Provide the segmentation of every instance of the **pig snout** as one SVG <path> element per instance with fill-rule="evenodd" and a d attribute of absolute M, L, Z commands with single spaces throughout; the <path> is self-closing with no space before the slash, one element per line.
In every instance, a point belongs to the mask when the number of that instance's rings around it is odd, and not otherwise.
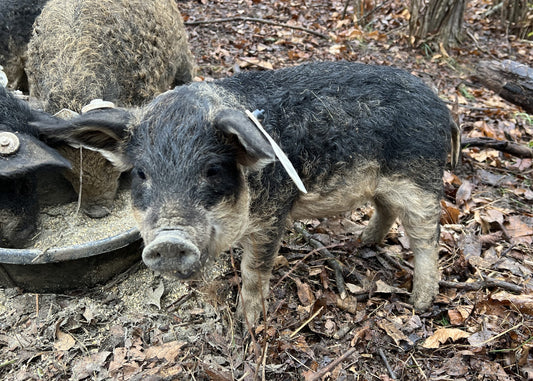
<path fill-rule="evenodd" d="M 190 278 L 201 266 L 201 253 L 197 246 L 179 232 L 173 231 L 165 231 L 158 234 L 155 239 L 146 246 L 143 251 L 142 256 L 144 263 L 152 269 L 164 273 L 170 273 L 182 279 Z"/>

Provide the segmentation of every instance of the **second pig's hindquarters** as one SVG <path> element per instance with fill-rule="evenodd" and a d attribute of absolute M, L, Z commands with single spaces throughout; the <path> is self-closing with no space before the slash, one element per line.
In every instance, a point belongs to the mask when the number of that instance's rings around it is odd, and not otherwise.
<path fill-rule="evenodd" d="M 26 93 L 28 92 L 28 83 L 25 71 L 26 53 L 28 43 L 32 34 L 32 26 L 36 17 L 40 14 L 42 8 L 48 0 L 2 0 L 0 3 L 0 64 L 7 76 L 9 86 L 14 89 L 18 89 Z"/>

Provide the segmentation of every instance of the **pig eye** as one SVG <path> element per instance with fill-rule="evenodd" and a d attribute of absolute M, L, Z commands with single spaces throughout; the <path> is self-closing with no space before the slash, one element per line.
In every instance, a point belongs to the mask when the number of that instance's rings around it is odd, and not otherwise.
<path fill-rule="evenodd" d="M 142 180 L 146 180 L 146 175 L 144 171 L 142 169 L 138 168 L 136 170 L 136 174 L 138 177 L 138 178 Z"/>
<path fill-rule="evenodd" d="M 211 178 L 217 176 L 223 171 L 223 167 L 222 165 L 217 163 L 218 164 L 212 164 L 207 167 L 206 172 L 206 176 L 207 178 Z"/>

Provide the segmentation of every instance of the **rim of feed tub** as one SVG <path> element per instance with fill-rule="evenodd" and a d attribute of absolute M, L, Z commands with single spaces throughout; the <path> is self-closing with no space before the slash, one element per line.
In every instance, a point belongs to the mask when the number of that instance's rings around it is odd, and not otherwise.
<path fill-rule="evenodd" d="M 44 250 L 38 249 L 22 249 L 0 248 L 0 263 L 28 265 L 52 263 L 69 261 L 98 255 L 125 247 L 133 242 L 141 239 L 140 234 L 138 229 L 134 227 L 117 235 L 97 240 L 75 245 L 59 247 L 52 247 Z"/>
<path fill-rule="evenodd" d="M 141 262 L 142 242 L 139 231 L 135 227 L 111 237 L 76 245 L 50 248 L 46 250 L 36 249 L 14 249 L 0 248 L 0 287 L 7 288 L 19 288 L 26 292 L 43 293 L 51 292 L 56 293 L 67 292 L 71 290 L 86 290 L 103 284 Z"/>

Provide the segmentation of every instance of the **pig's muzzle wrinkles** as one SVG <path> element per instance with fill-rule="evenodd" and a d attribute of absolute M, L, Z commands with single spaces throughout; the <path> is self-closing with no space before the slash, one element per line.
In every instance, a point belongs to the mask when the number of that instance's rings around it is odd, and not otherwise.
<path fill-rule="evenodd" d="M 154 270 L 164 273 L 171 274 L 183 279 L 189 278 L 197 272 L 201 266 L 201 253 L 199 249 L 180 232 L 174 231 L 163 231 L 157 235 L 155 239 L 144 248 L 142 255 L 143 260 L 147 266 Z"/>

